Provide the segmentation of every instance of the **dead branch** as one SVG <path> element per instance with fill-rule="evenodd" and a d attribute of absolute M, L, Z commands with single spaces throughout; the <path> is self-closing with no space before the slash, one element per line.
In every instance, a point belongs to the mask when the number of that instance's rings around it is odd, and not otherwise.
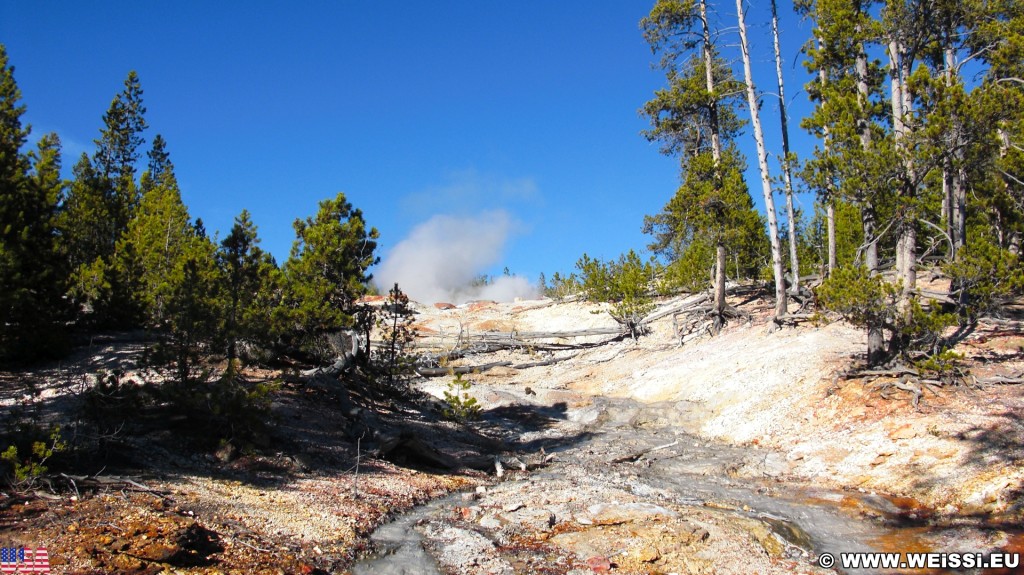
<path fill-rule="evenodd" d="M 614 463 L 636 462 L 653 452 L 673 447 L 679 444 L 679 440 L 677 440 L 670 443 L 632 453 L 628 455 L 616 458 L 610 461 Z"/>
<path fill-rule="evenodd" d="M 996 384 L 1003 385 L 1012 385 L 1024 383 L 1024 378 L 1020 377 L 994 376 L 988 376 L 990 377 L 976 378 L 977 384 L 988 385 Z"/>

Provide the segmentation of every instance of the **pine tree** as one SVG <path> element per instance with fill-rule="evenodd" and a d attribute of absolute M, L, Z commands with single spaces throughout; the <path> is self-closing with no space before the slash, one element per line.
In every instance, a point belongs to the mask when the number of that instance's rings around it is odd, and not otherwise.
<path fill-rule="evenodd" d="M 163 328 L 168 320 L 167 303 L 180 280 L 181 261 L 194 239 L 194 232 L 187 209 L 182 201 L 173 166 L 165 149 L 163 137 L 157 136 L 151 156 L 156 158 L 142 178 L 144 193 L 127 229 L 118 242 L 114 264 L 118 274 L 135 282 L 139 289 L 131 291 L 133 308 L 140 311 L 147 327 Z"/>
<path fill-rule="evenodd" d="M 122 241 L 141 199 L 139 186 L 135 179 L 139 150 L 144 141 L 142 132 L 146 127 L 141 87 L 136 73 L 131 71 L 125 81 L 123 91 L 115 97 L 104 117 L 100 137 L 95 141 L 97 149 L 91 161 L 85 154 L 73 168 L 74 177 L 59 224 L 72 271 L 71 299 L 85 312 L 84 321 L 97 326 L 134 326 L 141 318 L 135 294 L 140 285 L 138 257 L 142 257 L 131 242 Z M 120 247 L 128 251 L 121 254 Z"/>
<path fill-rule="evenodd" d="M 757 240 L 751 241 L 750 223 L 759 221 L 742 176 L 745 161 L 731 144 L 743 125 L 734 110 L 743 85 L 736 81 L 727 65 L 717 56 L 708 19 L 706 1 L 659 0 L 641 24 L 645 37 L 655 53 L 660 53 L 670 87 L 658 91 L 642 110 L 653 126 L 645 134 L 650 140 L 662 142 L 664 154 L 679 154 L 683 173 L 683 184 L 661 214 L 645 218 L 644 231 L 655 236 L 651 251 L 670 257 L 670 272 L 674 264 L 696 264 L 694 256 L 709 250 L 713 252 L 716 331 L 721 325 L 725 308 L 725 287 L 728 252 L 756 250 Z M 753 237 L 763 238 L 763 230 Z"/>
<path fill-rule="evenodd" d="M 167 313 L 171 347 L 179 383 L 187 384 L 192 381 L 196 364 L 203 353 L 209 353 L 211 343 L 216 339 L 219 323 L 219 313 L 222 308 L 220 287 L 224 284 L 215 260 L 215 246 L 206 238 L 195 236 L 179 261 L 179 267 L 175 271 L 180 280 L 175 282 L 167 302 Z"/>
<path fill-rule="evenodd" d="M 278 316 L 284 323 L 281 331 L 296 335 L 305 345 L 316 344 L 320 335 L 353 326 L 356 300 L 365 292 L 365 285 L 372 278 L 367 269 L 380 260 L 374 254 L 378 232 L 373 228 L 368 229 L 361 210 L 353 208 L 341 192 L 334 198 L 320 202 L 317 216 L 295 221 L 296 238 L 289 257 L 283 268 L 286 284 L 286 299 Z"/>
<path fill-rule="evenodd" d="M 110 206 L 110 214 L 115 234 L 120 234 L 125 230 L 140 200 L 140 193 L 135 178 L 136 164 L 140 157 L 139 149 L 144 142 L 143 131 L 148 127 L 144 117 L 146 110 L 142 101 L 143 92 L 136 71 L 131 71 L 126 78 L 123 91 L 115 97 L 103 118 L 104 125 L 99 139 L 95 140 L 97 150 L 94 156 L 95 169 L 104 184 L 109 187 L 105 192 Z M 115 243 L 118 237 L 112 237 L 111 244 Z"/>
<path fill-rule="evenodd" d="M 9 65 L 5 47 L 0 43 L 0 361 L 21 360 L 59 353 L 63 338 L 64 305 L 62 299 L 66 274 L 57 250 L 55 226 L 56 209 L 63 195 L 64 184 L 60 176 L 60 140 L 54 133 L 40 139 L 36 153 L 22 153 L 31 129 L 20 122 L 26 106 L 19 104 L 20 92 L 14 78 L 14 67 Z"/>
<path fill-rule="evenodd" d="M 225 300 L 223 336 L 230 366 L 239 357 L 238 344 L 241 340 L 268 345 L 273 334 L 270 317 L 280 295 L 280 273 L 271 255 L 260 249 L 257 228 L 251 220 L 248 210 L 243 210 L 235 219 L 232 229 L 221 243 L 217 256 L 225 281 Z"/>

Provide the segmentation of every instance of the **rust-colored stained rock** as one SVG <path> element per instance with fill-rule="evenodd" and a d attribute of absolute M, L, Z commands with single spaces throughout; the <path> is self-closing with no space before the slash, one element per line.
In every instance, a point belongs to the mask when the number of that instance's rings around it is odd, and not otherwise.
<path fill-rule="evenodd" d="M 586 564 L 590 567 L 593 572 L 598 573 L 606 573 L 610 571 L 612 566 L 610 560 L 603 556 L 595 556 L 586 560 Z"/>
<path fill-rule="evenodd" d="M 455 305 L 450 303 L 444 302 L 438 302 L 434 303 L 434 307 L 439 310 L 449 310 L 457 308 Z"/>
<path fill-rule="evenodd" d="M 491 308 L 497 305 L 495 301 L 476 301 L 468 303 L 468 311 L 473 312 Z"/>

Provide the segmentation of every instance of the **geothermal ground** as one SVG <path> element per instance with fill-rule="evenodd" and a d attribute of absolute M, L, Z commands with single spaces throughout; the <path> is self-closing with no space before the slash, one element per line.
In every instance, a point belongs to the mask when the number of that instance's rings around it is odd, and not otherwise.
<path fill-rule="evenodd" d="M 732 321 L 719 337 L 701 336 L 681 345 L 670 315 L 654 322 L 643 337 L 607 342 L 609 335 L 580 335 L 538 340 L 538 345 L 469 354 L 445 367 L 500 365 L 464 375 L 482 408 L 482 419 L 461 426 L 441 418 L 451 376 L 416 379 L 413 392 L 397 399 L 328 377 L 299 381 L 286 372 L 253 369 L 245 374 L 252 382 L 284 377 L 267 446 L 242 453 L 191 453 L 170 430 L 144 429 L 117 439 L 118 465 L 88 472 L 107 481 L 54 482 L 54 489 L 0 497 L 0 529 L 10 546 L 46 546 L 56 573 L 346 573 L 829 573 L 816 565 L 820 554 L 848 551 L 1020 551 L 1024 476 L 1024 385 L 973 384 L 993 374 L 1016 378 L 1024 369 L 1024 337 L 1009 323 L 984 323 L 956 348 L 972 376 L 966 384 L 925 387 L 919 400 L 893 386 L 894 376 L 846 376 L 863 360 L 864 334 L 841 323 L 805 324 L 770 332 L 759 301 L 745 303 L 750 318 Z M 477 334 L 599 331 L 618 326 L 600 305 L 543 300 L 501 304 L 481 302 L 446 309 L 417 304 L 416 324 L 423 344 L 444 351 Z M 102 340 L 51 370 L 3 376 L 34 379 L 42 389 L 40 419 L 73 413 L 76 393 L 99 365 L 130 367 L 141 345 Z"/>

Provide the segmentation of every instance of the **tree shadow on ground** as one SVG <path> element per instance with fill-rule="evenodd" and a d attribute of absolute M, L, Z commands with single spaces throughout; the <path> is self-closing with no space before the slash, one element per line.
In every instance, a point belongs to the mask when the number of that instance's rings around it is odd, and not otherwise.
<path fill-rule="evenodd" d="M 966 447 L 960 466 L 976 470 L 986 470 L 996 468 L 1011 470 L 1024 467 L 1024 415 L 1009 408 L 985 418 L 984 422 L 974 424 L 950 437 Z M 994 490 L 990 495 L 986 495 L 956 516 L 957 522 L 966 522 L 984 529 L 996 529 L 1022 534 L 1021 521 L 1024 516 L 1024 480 L 1008 477 L 1005 484 L 994 486 Z M 923 470 L 915 484 L 915 490 L 928 491 L 949 479 Z M 916 512 L 910 517 L 927 523 L 929 515 L 920 516 Z"/>

